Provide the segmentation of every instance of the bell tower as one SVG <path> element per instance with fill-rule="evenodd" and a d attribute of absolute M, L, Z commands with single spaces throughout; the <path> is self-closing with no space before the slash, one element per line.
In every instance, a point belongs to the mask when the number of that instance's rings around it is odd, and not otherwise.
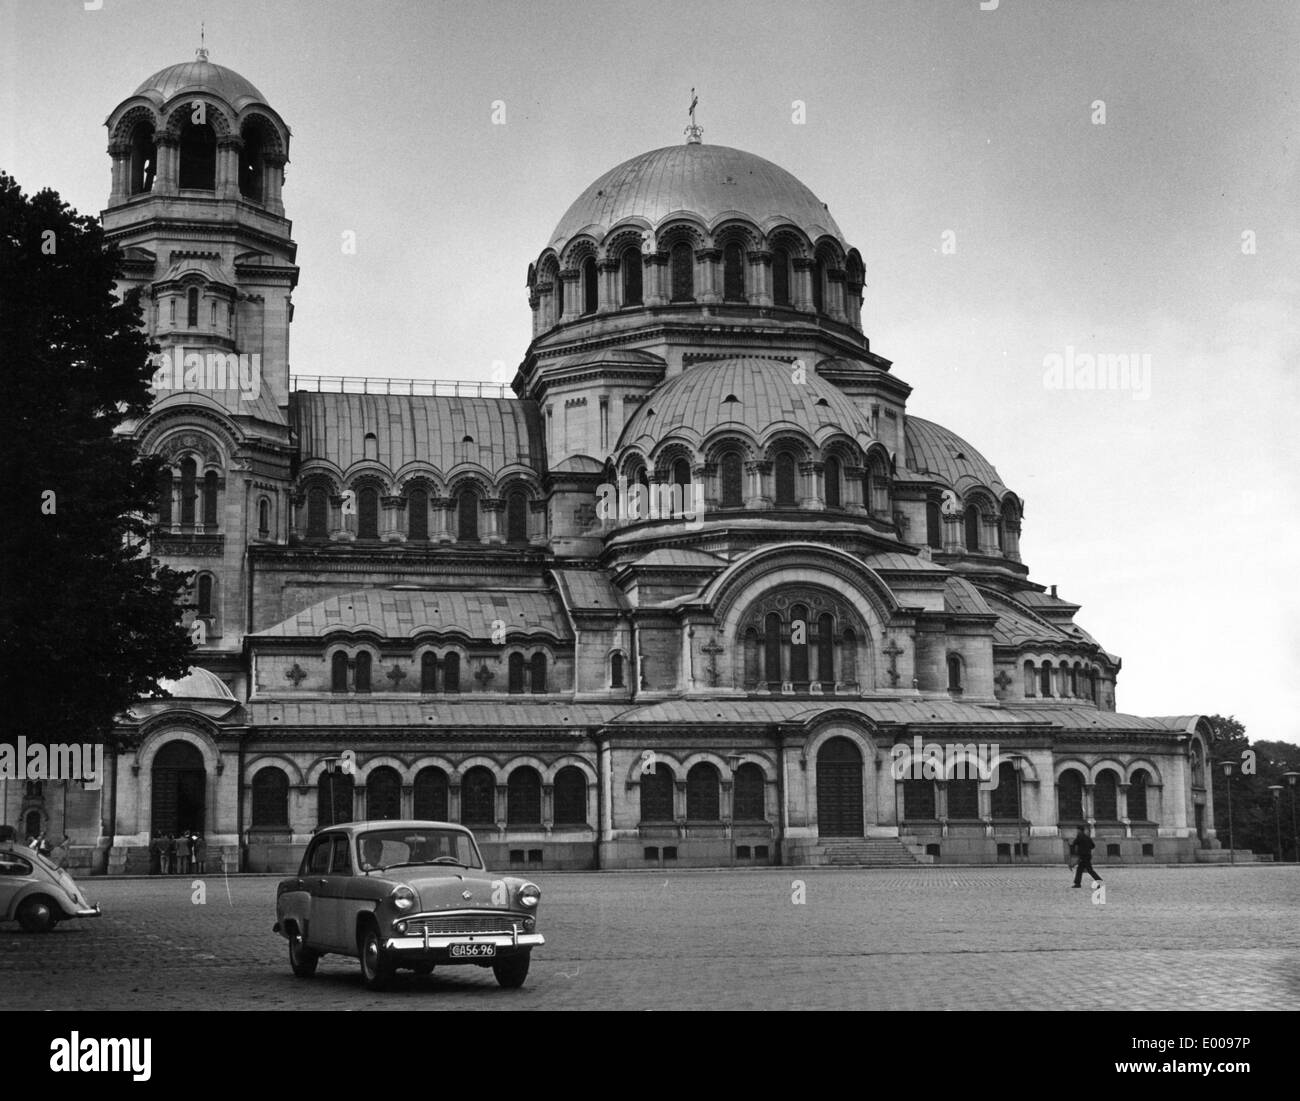
<path fill-rule="evenodd" d="M 112 169 L 111 193 L 102 220 L 108 239 L 123 249 L 126 271 L 119 291 L 141 286 L 146 328 L 162 348 L 168 369 L 155 391 L 160 402 L 180 389 L 208 395 L 232 416 L 286 423 L 292 293 L 297 281 L 296 251 L 281 195 L 291 133 L 258 89 L 238 73 L 209 61 L 206 48 L 199 48 L 194 61 L 170 66 L 148 78 L 106 120 Z"/>

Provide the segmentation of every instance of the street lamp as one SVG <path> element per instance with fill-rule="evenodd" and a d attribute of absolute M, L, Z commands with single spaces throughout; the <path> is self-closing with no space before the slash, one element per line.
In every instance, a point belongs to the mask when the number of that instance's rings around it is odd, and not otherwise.
<path fill-rule="evenodd" d="M 1275 812 L 1275 833 L 1277 848 L 1277 854 L 1275 858 L 1279 864 L 1282 859 L 1282 855 L 1280 835 L 1280 819 L 1279 815 L 1280 797 L 1283 788 L 1281 784 L 1269 785 L 1269 790 L 1272 792 Z"/>
<path fill-rule="evenodd" d="M 1232 829 L 1232 808 L 1231 779 L 1233 764 L 1232 759 L 1223 759 L 1221 763 L 1225 778 L 1228 797 L 1228 836 L 1230 856 L 1230 863 L 1235 864 L 1235 852 L 1233 848 Z"/>
<path fill-rule="evenodd" d="M 1291 795 L 1291 812 L 1293 827 L 1293 854 L 1296 860 L 1300 863 L 1300 834 L 1297 830 L 1296 823 L 1296 789 L 1297 779 L 1300 779 L 1300 772 L 1289 771 L 1284 774 L 1290 787 Z"/>

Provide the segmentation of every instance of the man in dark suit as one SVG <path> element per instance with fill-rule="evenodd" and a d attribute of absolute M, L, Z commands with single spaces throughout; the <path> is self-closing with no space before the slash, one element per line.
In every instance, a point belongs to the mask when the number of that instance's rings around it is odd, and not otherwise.
<path fill-rule="evenodd" d="M 1087 832 L 1085 826 L 1080 826 L 1071 847 L 1077 858 L 1073 888 L 1080 888 L 1082 876 L 1085 871 L 1097 882 L 1103 881 L 1092 867 L 1091 856 L 1095 844 Z"/>

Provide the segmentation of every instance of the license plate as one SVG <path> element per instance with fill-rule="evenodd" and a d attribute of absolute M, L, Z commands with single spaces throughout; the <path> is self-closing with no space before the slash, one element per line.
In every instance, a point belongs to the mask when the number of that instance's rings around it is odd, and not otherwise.
<path fill-rule="evenodd" d="M 496 953 L 496 945 L 491 943 L 464 943 L 450 945 L 450 955 L 454 958 L 471 958 L 494 957 Z"/>

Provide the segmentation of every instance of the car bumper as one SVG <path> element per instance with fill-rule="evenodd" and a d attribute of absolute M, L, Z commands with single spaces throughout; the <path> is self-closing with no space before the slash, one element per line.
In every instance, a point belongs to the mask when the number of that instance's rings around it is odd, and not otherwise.
<path fill-rule="evenodd" d="M 445 962 L 470 963 L 489 961 L 494 958 L 503 958 L 522 950 L 530 950 L 545 943 L 544 937 L 537 933 L 502 933 L 498 934 L 422 935 L 391 935 L 384 941 L 384 948 L 404 955 L 408 954 L 440 959 Z M 452 947 L 462 945 L 492 945 L 496 950 L 495 956 L 452 956 Z"/>
<path fill-rule="evenodd" d="M 79 907 L 75 907 L 63 910 L 64 917 L 69 918 L 75 917 L 84 918 L 95 918 L 103 916 L 100 904 L 97 903 L 92 906 L 83 908 Z"/>

